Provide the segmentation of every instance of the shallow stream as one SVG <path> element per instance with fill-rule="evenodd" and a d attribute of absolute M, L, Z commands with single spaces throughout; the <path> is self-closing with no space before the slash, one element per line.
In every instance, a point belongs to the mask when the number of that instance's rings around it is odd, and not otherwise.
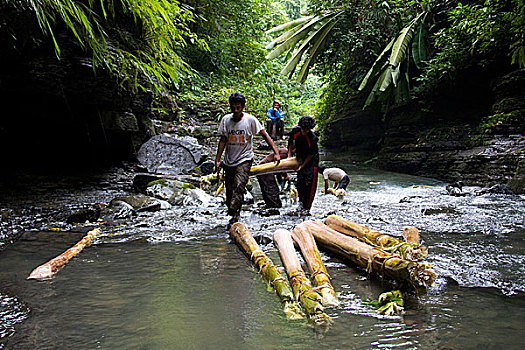
<path fill-rule="evenodd" d="M 329 329 L 315 329 L 304 321 L 287 321 L 276 294 L 268 290 L 248 259 L 229 238 L 225 228 L 227 221 L 224 205 L 211 203 L 207 206 L 188 206 L 150 213 L 142 213 L 126 225 L 104 232 L 112 235 L 101 238 L 69 262 L 53 279 L 45 281 L 25 280 L 32 269 L 63 252 L 82 237 L 80 233 L 28 230 L 21 215 L 18 225 L 28 231 L 13 243 L 4 243 L 0 251 L 0 349 L 350 349 L 522 349 L 525 324 L 525 196 L 487 194 L 475 195 L 479 188 L 465 187 L 466 196 L 456 197 L 447 194 L 444 184 L 435 180 L 381 171 L 325 158 L 325 164 L 343 167 L 350 174 L 351 182 L 343 199 L 321 194 L 321 180 L 311 213 L 315 219 L 323 219 L 329 214 L 337 214 L 382 232 L 400 237 L 404 226 L 417 226 L 429 251 L 429 259 L 438 275 L 436 285 L 423 294 L 405 294 L 406 314 L 402 316 L 381 316 L 365 303 L 365 299 L 375 299 L 388 288 L 376 277 L 323 253 L 323 257 L 342 304 L 325 310 L 335 321 Z M 2 201 L 3 211 L 21 210 L 23 206 L 41 208 L 42 212 L 55 210 L 56 206 L 46 207 L 45 203 L 91 203 L 108 200 L 121 193 L 119 189 L 97 177 L 85 182 L 72 190 L 70 181 L 16 192 Z M 309 217 L 297 216 L 295 204 L 287 203 L 278 216 L 262 217 L 250 207 L 244 209 L 242 219 L 254 236 L 270 237 L 276 228 L 290 229 Z M 272 242 L 261 245 L 275 263 L 280 265 L 280 259 Z M 8 208 L 9 201 L 17 203 L 18 208 Z"/>

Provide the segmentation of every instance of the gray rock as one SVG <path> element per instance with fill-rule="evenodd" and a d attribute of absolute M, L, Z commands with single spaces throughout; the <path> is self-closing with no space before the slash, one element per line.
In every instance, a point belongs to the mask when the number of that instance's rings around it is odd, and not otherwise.
<path fill-rule="evenodd" d="M 171 174 L 175 175 L 189 172 L 196 168 L 200 161 L 202 156 L 202 148 L 198 143 L 196 139 L 188 136 L 180 137 L 174 136 L 167 134 L 161 134 L 153 137 L 140 147 L 137 157 L 139 162 L 146 167 L 148 171 L 152 173 Z"/>
<path fill-rule="evenodd" d="M 176 180 L 170 179 L 161 179 L 149 183 L 146 189 L 146 194 L 153 197 L 169 202 L 169 204 L 174 205 L 182 205 L 185 197 L 189 192 L 187 191 L 196 187 L 191 184 L 187 183 Z"/>

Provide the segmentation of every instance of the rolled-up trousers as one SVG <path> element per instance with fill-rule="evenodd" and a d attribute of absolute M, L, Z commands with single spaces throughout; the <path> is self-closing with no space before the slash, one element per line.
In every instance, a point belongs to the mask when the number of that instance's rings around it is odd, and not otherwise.
<path fill-rule="evenodd" d="M 226 203 L 228 208 L 228 215 L 235 217 L 239 217 L 246 189 L 246 185 L 249 179 L 250 170 L 252 165 L 252 160 L 249 160 L 232 167 L 224 166 L 225 172 Z"/>

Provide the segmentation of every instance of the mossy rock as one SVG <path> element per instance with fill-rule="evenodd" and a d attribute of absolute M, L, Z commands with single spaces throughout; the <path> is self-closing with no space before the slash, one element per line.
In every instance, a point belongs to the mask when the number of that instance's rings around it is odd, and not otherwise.
<path fill-rule="evenodd" d="M 175 198 L 181 197 L 187 190 L 196 188 L 195 186 L 189 183 L 184 182 L 176 180 L 168 179 L 159 179 L 149 183 L 146 189 L 146 193 L 151 196 L 161 199 L 166 200 L 172 204 Z"/>
<path fill-rule="evenodd" d="M 518 164 L 515 175 L 514 176 L 508 183 L 509 188 L 515 193 L 518 194 L 525 194 L 525 159 L 522 159 Z"/>

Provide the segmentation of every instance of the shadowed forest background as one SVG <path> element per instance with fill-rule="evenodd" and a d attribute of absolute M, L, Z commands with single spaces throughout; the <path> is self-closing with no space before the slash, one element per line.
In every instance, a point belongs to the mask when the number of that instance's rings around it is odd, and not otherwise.
<path fill-rule="evenodd" d="M 449 181 L 461 178 L 472 184 L 485 185 L 514 181 L 522 171 L 524 154 L 522 136 L 524 121 L 525 12 L 523 0 L 471 1 L 264 1 L 144 1 L 130 0 L 108 1 L 0 1 L 0 93 L 4 110 L 0 123 L 0 145 L 8 151 L 4 160 L 13 169 L 53 169 L 58 164 L 71 166 L 96 166 L 134 157 L 140 145 L 155 133 L 198 129 L 187 125 L 217 119 L 228 111 L 227 97 L 237 90 L 248 96 L 247 111 L 265 120 L 265 111 L 275 98 L 282 102 L 288 128 L 302 115 L 313 115 L 319 122 L 322 144 L 328 149 L 344 150 L 350 156 L 381 168 L 434 177 Z"/>

